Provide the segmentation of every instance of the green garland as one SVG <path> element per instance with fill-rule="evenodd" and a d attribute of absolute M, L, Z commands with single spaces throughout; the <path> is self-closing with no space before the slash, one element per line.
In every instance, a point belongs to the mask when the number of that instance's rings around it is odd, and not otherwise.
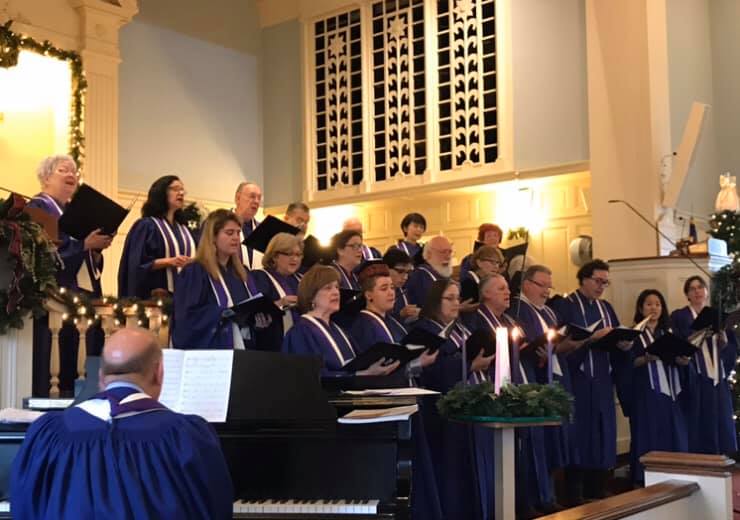
<path fill-rule="evenodd" d="M 200 227 L 202 222 L 206 215 L 206 212 L 198 206 L 196 202 L 192 202 L 182 209 L 182 213 L 185 218 L 187 223 L 187 227 L 191 230 L 198 230 Z"/>
<path fill-rule="evenodd" d="M 70 123 L 70 145 L 69 154 L 77 164 L 79 173 L 83 171 L 84 147 L 85 143 L 83 122 L 84 118 L 84 100 L 87 87 L 87 83 L 80 54 L 74 51 L 65 50 L 54 46 L 47 40 L 40 42 L 30 37 L 20 35 L 11 30 L 12 20 L 0 26 L 0 67 L 9 68 L 17 65 L 20 51 L 27 50 L 69 62 L 72 76 L 72 95 Z"/>
<path fill-rule="evenodd" d="M 48 291 L 56 289 L 57 283 L 55 278 L 57 253 L 55 247 L 48 239 L 41 226 L 31 220 L 29 216 L 21 211 L 24 203 L 18 196 L 10 196 L 0 204 L 0 275 L 5 275 L 9 282 L 0 284 L 0 335 L 6 334 L 10 328 L 23 329 L 23 319 L 30 314 L 37 317 L 46 313 L 42 303 Z"/>
<path fill-rule="evenodd" d="M 501 392 L 497 397 L 494 393 L 494 386 L 489 382 L 480 384 L 463 386 L 459 384 L 440 399 L 436 405 L 442 417 L 449 418 L 471 416 L 512 418 L 517 417 L 560 417 L 565 420 L 571 416 L 573 397 L 558 383 L 548 385 L 536 384 L 508 385 L 502 388 Z"/>

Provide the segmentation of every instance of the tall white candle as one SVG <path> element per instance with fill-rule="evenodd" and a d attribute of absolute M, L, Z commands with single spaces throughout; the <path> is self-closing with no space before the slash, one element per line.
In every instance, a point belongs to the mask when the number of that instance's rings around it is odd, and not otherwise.
<path fill-rule="evenodd" d="M 511 378 L 511 371 L 509 355 L 508 329 L 504 327 L 500 327 L 496 329 L 496 349 L 495 372 L 495 392 L 498 396 L 502 387 L 510 384 Z"/>

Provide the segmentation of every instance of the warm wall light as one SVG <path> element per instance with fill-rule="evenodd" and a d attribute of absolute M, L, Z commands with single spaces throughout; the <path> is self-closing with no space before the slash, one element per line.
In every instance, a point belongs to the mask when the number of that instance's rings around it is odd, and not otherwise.
<path fill-rule="evenodd" d="M 313 235 L 324 245 L 328 245 L 332 236 L 341 230 L 343 222 L 348 218 L 357 215 L 354 206 L 350 205 L 334 206 L 321 208 L 311 209 L 311 217 L 309 233 Z"/>
<path fill-rule="evenodd" d="M 537 202 L 535 190 L 529 186 L 523 186 L 518 182 L 498 184 L 496 191 L 496 208 L 495 222 L 506 231 L 522 227 L 526 228 L 530 234 L 537 234 L 545 227 L 546 217 L 544 210 Z"/>

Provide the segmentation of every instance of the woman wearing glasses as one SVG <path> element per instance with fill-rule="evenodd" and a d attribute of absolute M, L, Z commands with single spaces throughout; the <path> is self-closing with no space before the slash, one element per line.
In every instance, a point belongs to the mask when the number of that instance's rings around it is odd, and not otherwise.
<path fill-rule="evenodd" d="M 359 266 L 363 259 L 362 254 L 362 235 L 359 231 L 353 230 L 345 230 L 333 236 L 331 246 L 334 253 L 334 259 L 331 264 L 331 267 L 336 270 L 339 276 L 340 284 L 340 289 L 347 289 L 360 290 L 359 283 L 354 271 Z"/>
<path fill-rule="evenodd" d="M 394 318 L 404 324 L 408 324 L 418 319 L 420 308 L 410 303 L 405 287 L 410 274 L 414 269 L 411 258 L 404 251 L 391 246 L 383 257 L 383 262 L 389 268 L 389 272 L 395 291 L 395 300 L 392 314 Z"/>
<path fill-rule="evenodd" d="M 185 202 L 184 198 L 186 193 L 182 182 L 177 176 L 167 175 L 156 180 L 150 187 L 147 199 L 141 210 L 142 217 L 135 222 L 127 234 L 118 271 L 118 287 L 119 297 L 136 297 L 149 300 L 154 289 L 163 289 L 173 294 L 177 274 L 186 265 L 191 262 L 196 250 L 196 244 L 188 228 L 182 211 Z"/>
<path fill-rule="evenodd" d="M 110 246 L 112 237 L 104 234 L 99 229 L 92 232 L 83 240 L 74 239 L 60 230 L 58 236 L 60 243 L 57 249 L 63 263 L 56 272 L 58 286 L 75 291 L 84 291 L 93 298 L 100 298 L 102 294 L 100 280 L 103 264 L 102 250 Z M 56 220 L 60 218 L 78 186 L 78 175 L 76 163 L 69 155 L 58 155 L 45 158 L 38 167 L 37 175 L 42 190 L 28 202 L 27 207 L 40 209 L 51 216 Z M 49 369 L 51 338 L 48 326 L 48 317 L 44 316 L 34 320 L 34 345 L 33 396 L 48 396 L 49 386 Z M 60 390 L 63 396 L 71 395 L 76 375 L 76 361 L 78 350 L 78 330 L 71 324 L 65 324 L 59 334 L 61 368 L 60 375 Z M 87 344 L 91 353 L 99 353 L 103 342 L 102 330 L 98 327 L 91 327 L 87 334 Z"/>
<path fill-rule="evenodd" d="M 300 315 L 297 309 L 298 298 L 297 293 L 300 279 L 296 273 L 300 267 L 303 256 L 303 242 L 299 237 L 286 233 L 278 233 L 270 241 L 262 258 L 263 268 L 251 271 L 250 276 L 258 292 L 267 297 L 285 312 L 282 320 L 277 320 L 268 328 L 261 332 L 257 332 L 256 348 L 262 350 L 280 351 L 284 334 L 297 322 Z"/>
<path fill-rule="evenodd" d="M 468 518 L 473 519 L 490 518 L 494 514 L 490 510 L 493 473 L 492 466 L 492 435 L 477 428 L 441 420 L 437 415 L 428 414 L 425 425 L 438 482 L 440 483 L 439 496 L 444 518 Z M 414 327 L 445 336 L 448 340 L 440 347 L 436 361 L 422 372 L 421 381 L 423 386 L 444 393 L 453 388 L 462 378 L 464 345 L 472 332 L 460 322 L 460 292 L 458 284 L 449 278 L 432 282 L 419 318 Z M 472 383 L 478 383 L 486 379 L 493 356 L 486 357 L 482 350 L 467 367 L 466 379 Z"/>
<path fill-rule="evenodd" d="M 499 274 L 504 264 L 504 258 L 501 252 L 498 248 L 491 246 L 482 246 L 474 252 L 470 261 L 470 269 L 463 275 L 461 271 L 461 290 L 463 300 L 469 300 L 473 302 L 479 302 L 479 285 L 482 278 L 495 274 Z"/>

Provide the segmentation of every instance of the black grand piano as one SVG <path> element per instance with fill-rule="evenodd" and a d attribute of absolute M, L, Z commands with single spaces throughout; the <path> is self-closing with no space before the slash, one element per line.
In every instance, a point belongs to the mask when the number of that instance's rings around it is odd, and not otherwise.
<path fill-rule="evenodd" d="M 316 358 L 293 356 L 270 352 L 236 351 L 227 423 L 215 424 L 230 471 L 234 487 L 234 519 L 292 519 L 299 518 L 406 519 L 410 517 L 410 503 L 413 420 L 368 424 L 337 424 L 337 417 L 357 408 L 398 406 L 416 403 L 416 398 L 359 397 L 324 391 L 319 380 L 320 361 Z M 10 466 L 23 438 L 25 427 L 16 425 L 0 425 L 0 518 L 10 518 L 8 496 Z M 97 382 L 90 381 L 94 392 Z M 98 373 L 89 369 L 88 374 Z"/>

